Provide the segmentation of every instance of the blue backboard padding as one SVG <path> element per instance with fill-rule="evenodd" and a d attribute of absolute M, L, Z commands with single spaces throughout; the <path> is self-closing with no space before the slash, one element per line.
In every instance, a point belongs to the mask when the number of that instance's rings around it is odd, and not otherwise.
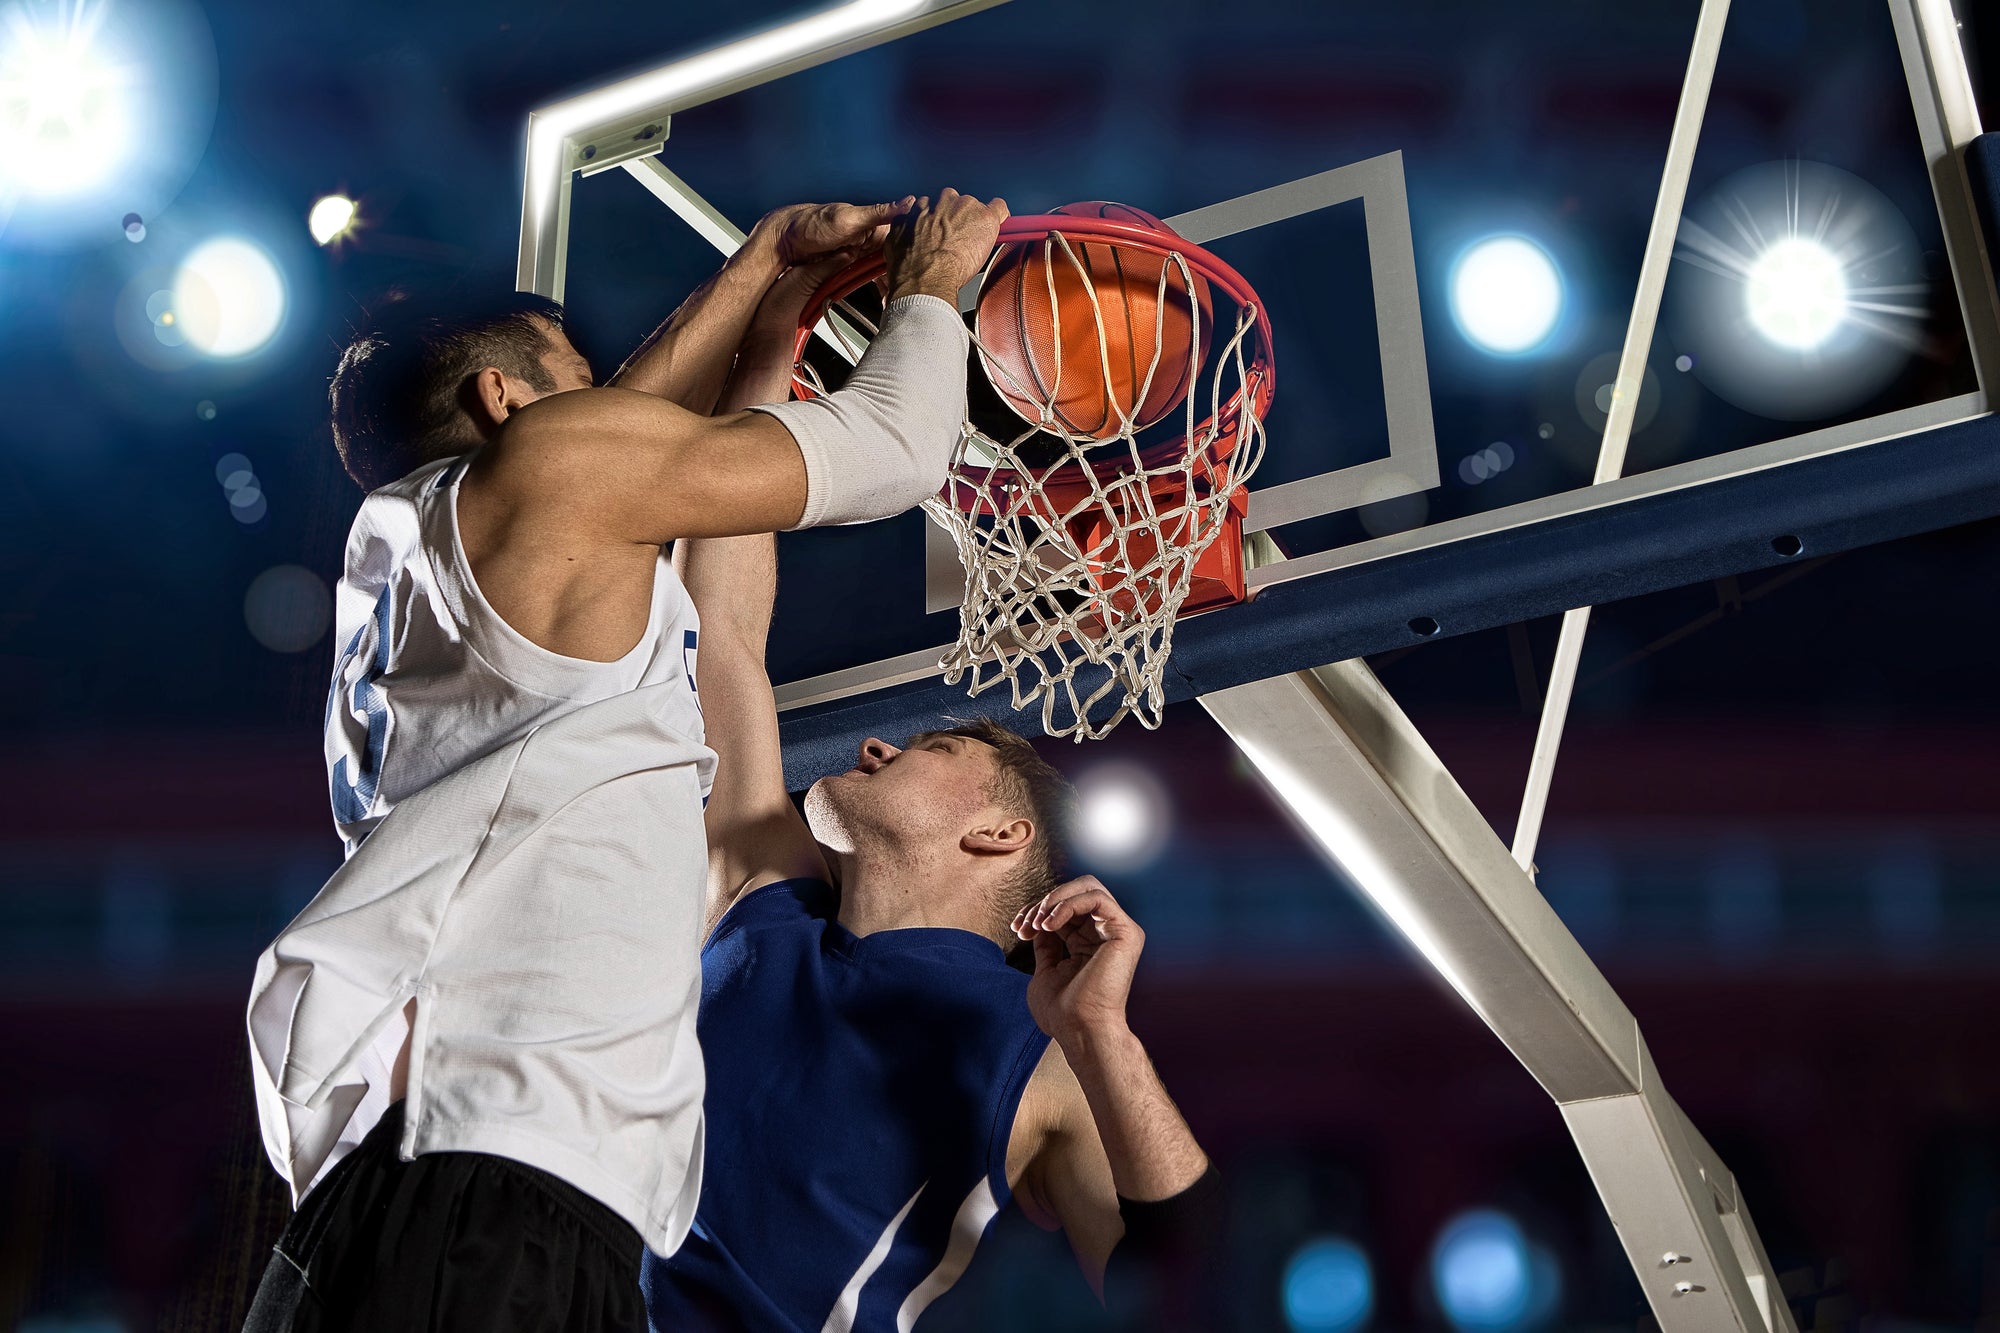
<path fill-rule="evenodd" d="M 1187 620 L 1178 626 L 1166 685 L 1171 701 L 1348 658 L 1378 653 L 1423 641 L 1410 624 L 1421 617 L 1435 621 L 1442 638 L 1834 553 L 2000 514 L 2000 420 L 1989 417 L 1441 546 L 1278 585 L 1246 604 Z M 1004 688 L 970 700 L 963 689 L 935 679 L 788 714 L 781 718 L 787 780 L 793 791 L 852 765 L 858 741 L 873 733 L 897 741 L 948 716 L 992 715 L 1030 736 L 1040 734 L 1038 714 L 1011 712 Z M 1787 557 L 1773 543 L 1796 537 L 1800 553 Z"/>

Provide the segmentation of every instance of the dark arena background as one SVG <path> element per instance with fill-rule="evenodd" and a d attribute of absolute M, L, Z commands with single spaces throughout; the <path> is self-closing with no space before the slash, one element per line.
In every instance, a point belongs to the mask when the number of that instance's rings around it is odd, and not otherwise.
<path fill-rule="evenodd" d="M 361 308 L 389 287 L 513 286 L 528 112 L 609 78 L 806 12 L 779 0 L 722 3 L 0 0 L 0 1090 L 0 1327 L 38 1333 L 235 1330 L 289 1204 L 262 1153 L 251 1096 L 243 1012 L 255 956 L 340 862 L 319 750 L 341 543 L 360 496 L 338 467 L 325 420 L 327 376 Z M 2000 518 L 1991 482 L 1911 535 L 1863 536 L 1724 578 L 1695 563 L 1595 612 L 1537 860 L 1543 893 L 1633 1011 L 1675 1097 L 1735 1172 L 1800 1329 L 2000 1330 Z M 1404 157 L 1440 474 L 1434 489 L 1325 520 L 1324 548 L 1587 483 L 1700 6 L 1690 0 L 1326 3 L 1303 0 L 1018 0 L 676 118 L 672 166 L 739 225 L 784 202 L 966 189 L 1035 213 L 1074 199 L 1120 199 L 1164 215 L 1394 150 Z M 1149 932 L 1132 1021 L 1227 1184 L 1228 1299 L 1185 1326 L 1318 1333 L 1634 1329 L 1653 1318 L 1559 1113 L 1507 1049 L 1320 854 L 1196 703 L 1174 702 L 1161 729 L 1042 747 L 1084 794 L 1079 860 L 1117 890 Z M 1921 260 L 1894 371 L 1844 420 L 1967 392 L 1973 383 L 1889 11 L 1881 0 L 1740 0 L 1732 7 L 1689 197 L 1758 164 L 1826 164 L 1859 179 L 1907 222 Z M 1356 646 L 1376 672 L 1503 838 L 1513 830 L 1564 605 L 1529 598 L 1506 566 L 1475 629 Z M 1253 257 L 1273 308 L 1282 386 L 1272 434 L 1313 442 L 1383 430 L 1373 323 L 1345 318 L 1359 269 L 1338 228 L 1273 233 Z M 567 294 L 577 343 L 603 374 L 715 266 L 715 252 L 629 181 L 579 181 Z M 1636 469 L 1801 431 L 1833 411 L 1774 406 L 1695 373 L 1676 265 L 1633 440 Z M 1062 1243 L 1011 1212 L 921 1328 L 1049 1333 L 1109 1327 Z M 865 543 L 845 566 L 788 558 L 773 660 L 780 681 L 882 656 L 869 591 L 913 576 Z M 1455 285 L 1454 258 L 1484 231 L 1528 237 L 1561 271 L 1559 329 L 1521 356 Z M 2000 124 L 2000 8 L 1959 0 L 1961 37 L 1986 125 Z M 225 293 L 220 313 L 185 295 L 197 279 Z"/>

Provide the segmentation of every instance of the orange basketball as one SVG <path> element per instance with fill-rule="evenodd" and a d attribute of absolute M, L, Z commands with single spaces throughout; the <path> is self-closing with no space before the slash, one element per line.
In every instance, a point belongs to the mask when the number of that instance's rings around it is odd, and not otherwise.
<path fill-rule="evenodd" d="M 1191 321 L 1198 320 L 1199 343 L 1205 355 L 1211 323 L 1210 288 L 1200 273 L 1189 268 L 1195 299 L 1192 311 L 1181 269 L 1162 256 L 1105 241 L 1068 241 L 1074 262 L 1059 244 L 1036 240 L 1005 245 L 987 276 L 978 304 L 975 332 L 991 361 L 980 359 L 994 388 L 1016 413 L 1032 424 L 1041 423 L 1044 405 L 1053 401 L 1056 420 L 1071 434 L 1102 440 L 1118 435 L 1123 411 L 1137 428 L 1154 424 L 1182 403 L 1199 368 L 1191 354 Z M 1101 201 L 1063 205 L 1053 213 L 1135 223 L 1173 234 L 1160 220 L 1136 208 Z M 1102 349 L 1098 333 L 1100 312 L 1104 333 Z"/>

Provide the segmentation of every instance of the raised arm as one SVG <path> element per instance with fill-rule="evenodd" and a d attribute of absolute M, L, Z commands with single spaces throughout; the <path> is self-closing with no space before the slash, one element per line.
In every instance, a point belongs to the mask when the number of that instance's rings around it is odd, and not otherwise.
<path fill-rule="evenodd" d="M 516 400 L 517 385 L 493 369 L 477 377 L 477 415 L 489 434 L 459 486 L 460 534 L 482 593 L 513 628 L 550 652 L 613 661 L 634 645 L 645 624 L 659 548 L 678 539 L 724 537 L 889 517 L 921 501 L 942 486 L 963 420 L 967 335 L 952 298 L 987 258 L 1006 208 L 947 191 L 935 203 L 922 199 L 893 225 L 886 243 L 891 298 L 877 335 L 840 390 L 808 402 L 782 402 L 705 417 L 660 397 L 626 388 L 584 388 Z"/>
<path fill-rule="evenodd" d="M 1062 885 L 1015 918 L 1015 934 L 1034 941 L 1036 969 L 1028 994 L 1030 1010 L 1055 1043 L 1031 1081 L 1024 1118 L 1038 1138 L 1023 1181 L 1024 1206 L 1063 1228 L 1092 1283 L 1101 1287 L 1107 1263 L 1128 1232 L 1124 1213 L 1181 1196 L 1207 1177 L 1209 1162 L 1159 1078 L 1140 1040 L 1126 1023 L 1126 1003 L 1145 935 L 1099 881 L 1088 875 Z"/>
<path fill-rule="evenodd" d="M 948 190 L 934 203 L 923 199 L 893 226 L 888 241 L 890 300 L 879 334 L 841 390 L 816 400 L 706 417 L 651 394 L 616 387 L 559 393 L 531 401 L 509 415 L 467 479 L 488 510 L 512 525 L 538 528 L 544 547 L 569 548 L 627 544 L 658 546 L 682 537 L 726 536 L 886 517 L 907 508 L 941 486 L 962 415 L 966 334 L 953 303 L 957 290 L 985 260 L 1006 210 Z"/>
<path fill-rule="evenodd" d="M 739 248 L 648 337 L 609 381 L 610 386 L 655 395 L 705 417 L 714 411 L 734 357 L 769 286 L 787 266 L 813 262 L 820 256 L 879 239 L 877 233 L 915 201 L 910 199 L 870 206 L 801 204 L 775 210 L 758 221 Z"/>
<path fill-rule="evenodd" d="M 705 815 L 709 855 L 706 932 L 744 891 L 783 879 L 828 874 L 818 847 L 787 794 L 780 751 L 776 704 L 764 661 L 776 584 L 775 540 L 770 534 L 681 541 L 675 548 L 675 563 L 702 620 L 701 679 L 706 738 L 718 756 L 716 777 Z M 798 315 L 815 286 L 839 264 L 790 269 L 768 292 L 748 333 L 718 408 L 727 411 L 790 398 L 793 335 Z"/>

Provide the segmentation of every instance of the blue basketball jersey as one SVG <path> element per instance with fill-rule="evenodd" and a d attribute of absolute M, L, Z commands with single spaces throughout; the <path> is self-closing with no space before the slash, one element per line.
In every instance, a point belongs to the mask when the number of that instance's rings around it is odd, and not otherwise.
<path fill-rule="evenodd" d="M 907 1332 L 925 1308 L 957 1279 L 1010 1194 L 1004 1164 L 1020 1095 L 1048 1044 L 1026 1008 L 1027 976 L 1009 967 L 998 944 L 965 930 L 901 929 L 856 937 L 836 922 L 836 892 L 818 880 L 794 880 L 759 888 L 732 905 L 705 946 L 698 1028 L 707 1068 L 706 1167 L 694 1229 L 671 1259 L 646 1255 L 644 1276 L 648 1314 L 659 1333 L 712 1329 Z"/>

